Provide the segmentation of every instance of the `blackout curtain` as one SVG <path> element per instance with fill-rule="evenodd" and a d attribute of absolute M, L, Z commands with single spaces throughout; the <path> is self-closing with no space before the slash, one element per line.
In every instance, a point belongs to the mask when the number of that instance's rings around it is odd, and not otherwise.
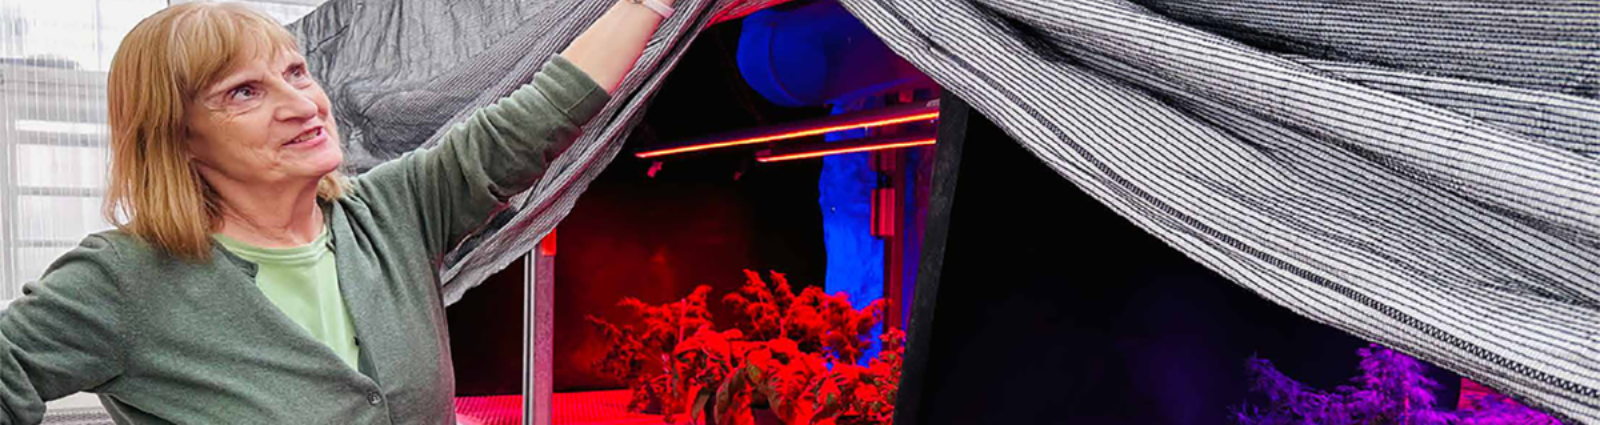
<path fill-rule="evenodd" d="M 1600 423 L 1600 2 L 1590 1 L 1080 0 L 838 0 L 903 57 L 989 118 L 1050 167 L 1125 218 L 1238 284 L 1302 315 L 1445 367 L 1575 422 Z M 417 147 L 431 146 L 448 125 L 515 89 L 615 0 L 518 1 L 333 0 L 293 26 L 319 79 L 328 87 L 356 172 Z M 530 192 L 520 196 L 443 264 L 441 284 L 449 301 L 526 252 L 563 217 L 586 186 L 615 155 L 665 75 L 701 29 L 779 1 L 678 0 L 679 15 L 665 23 L 615 100 Z"/>

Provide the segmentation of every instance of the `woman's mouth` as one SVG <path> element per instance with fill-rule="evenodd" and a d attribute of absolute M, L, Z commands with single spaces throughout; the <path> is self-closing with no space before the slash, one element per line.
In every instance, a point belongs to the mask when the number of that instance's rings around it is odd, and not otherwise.
<path fill-rule="evenodd" d="M 303 146 L 308 146 L 316 144 L 326 139 L 325 133 L 323 127 L 316 127 L 302 133 L 295 138 L 284 144 L 284 146 L 292 147 Z"/>

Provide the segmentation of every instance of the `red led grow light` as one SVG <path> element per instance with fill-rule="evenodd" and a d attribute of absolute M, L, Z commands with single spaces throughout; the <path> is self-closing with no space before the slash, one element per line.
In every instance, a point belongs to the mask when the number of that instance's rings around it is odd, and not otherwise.
<path fill-rule="evenodd" d="M 925 134 L 884 138 L 871 138 L 854 141 L 849 141 L 830 143 L 819 143 L 782 149 L 759 152 L 756 159 L 760 162 L 765 163 L 814 158 L 839 154 L 934 145 L 937 139 L 931 134 Z"/>
<path fill-rule="evenodd" d="M 757 144 L 820 135 L 833 132 L 932 120 L 939 117 L 937 100 L 923 105 L 906 106 L 838 115 L 784 125 L 734 132 L 679 144 L 672 147 L 635 152 L 637 158 L 650 158 L 722 148 Z"/>

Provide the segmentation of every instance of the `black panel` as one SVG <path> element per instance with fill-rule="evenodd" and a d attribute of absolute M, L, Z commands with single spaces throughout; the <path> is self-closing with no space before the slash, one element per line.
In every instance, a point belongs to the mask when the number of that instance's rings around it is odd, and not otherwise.
<path fill-rule="evenodd" d="M 919 287 L 898 424 L 1044 423 L 1099 424 L 1231 424 L 1229 409 L 1248 398 L 1245 360 L 1254 354 L 1274 361 L 1287 375 L 1323 389 L 1343 384 L 1356 373 L 1356 350 L 1366 343 L 1339 331 L 1310 321 L 1266 301 L 1202 267 L 1109 210 L 1049 168 L 976 112 L 967 121 L 942 262 L 925 255 L 939 274 L 925 273 Z M 1433 376 L 1445 385 L 1440 400 L 1453 400 L 1457 377 L 1436 369 Z M 935 244 L 938 211 L 938 196 L 930 210 L 929 244 Z M 930 331 L 925 314 L 936 310 Z"/>

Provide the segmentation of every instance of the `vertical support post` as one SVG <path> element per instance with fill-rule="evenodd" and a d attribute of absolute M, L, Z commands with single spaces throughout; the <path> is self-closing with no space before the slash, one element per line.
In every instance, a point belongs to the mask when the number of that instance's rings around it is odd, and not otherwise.
<path fill-rule="evenodd" d="M 901 296 L 904 283 L 904 253 L 906 245 L 907 235 L 904 229 L 902 216 L 905 211 L 904 198 L 905 182 L 903 169 L 904 155 L 899 151 L 890 150 L 877 152 L 875 156 L 879 179 L 879 187 L 875 192 L 875 227 L 881 229 L 878 235 L 884 238 L 884 263 L 883 267 L 884 285 L 883 298 L 885 302 L 883 327 L 903 328 L 904 324 L 900 323 L 899 312 L 904 301 Z"/>
<path fill-rule="evenodd" d="M 915 298 L 907 333 L 906 350 L 893 422 L 904 425 L 916 425 L 924 422 L 920 412 L 930 355 L 930 339 L 935 319 L 935 305 L 938 297 L 947 235 L 970 109 L 969 104 L 947 91 L 942 93 L 940 103 L 940 117 L 933 180 L 925 224 L 926 228 L 915 289 Z"/>
<path fill-rule="evenodd" d="M 552 411 L 553 379 L 553 296 L 555 253 L 555 233 L 553 229 L 535 250 L 529 253 L 525 259 L 524 341 L 523 348 L 523 425 L 549 425 L 553 423 Z"/>
<path fill-rule="evenodd" d="M 18 248 L 21 242 L 17 236 L 17 225 L 19 212 L 16 186 L 15 182 L 17 165 L 16 158 L 17 130 L 13 128 L 14 120 L 7 119 L 0 123 L 7 137 L 0 138 L 0 300 L 7 300 L 19 297 L 23 278 L 18 270 Z M 9 87 L 0 87 L 0 90 L 9 90 Z"/>

